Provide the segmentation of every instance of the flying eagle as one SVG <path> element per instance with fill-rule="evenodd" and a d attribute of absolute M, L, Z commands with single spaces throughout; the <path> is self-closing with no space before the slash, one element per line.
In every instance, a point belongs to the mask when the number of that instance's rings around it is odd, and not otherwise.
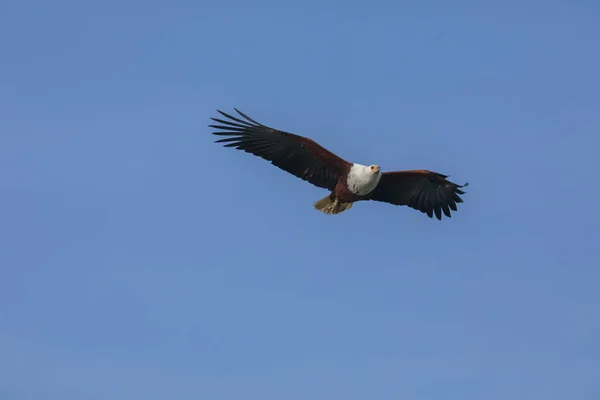
<path fill-rule="evenodd" d="M 313 204 L 316 209 L 326 214 L 338 214 L 351 208 L 354 202 L 368 200 L 407 206 L 426 214 L 431 218 L 435 215 L 439 221 L 443 214 L 451 218 L 450 210 L 457 211 L 457 203 L 463 202 L 460 196 L 466 193 L 459 189 L 469 184 L 459 185 L 445 179 L 449 176 L 427 170 L 411 170 L 382 172 L 378 165 L 363 165 L 346 161 L 309 138 L 268 127 L 254 120 L 235 108 L 237 112 L 244 120 L 216 110 L 229 120 L 210 118 L 214 121 L 224 125 L 209 125 L 209 127 L 223 130 L 212 133 L 217 136 L 229 136 L 214 143 L 226 143 L 224 147 L 234 147 L 264 159 L 283 170 L 314 185 L 332 191 L 329 195 Z"/>

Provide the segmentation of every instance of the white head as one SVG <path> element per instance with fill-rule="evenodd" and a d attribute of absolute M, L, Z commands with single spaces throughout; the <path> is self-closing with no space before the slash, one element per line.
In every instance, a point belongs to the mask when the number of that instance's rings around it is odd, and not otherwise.
<path fill-rule="evenodd" d="M 381 178 L 381 168 L 377 165 L 371 165 L 367 166 L 355 163 L 352 166 L 348 175 L 348 188 L 354 193 L 360 195 L 366 195 L 375 189 Z"/>
<path fill-rule="evenodd" d="M 371 165 L 368 167 L 371 172 L 371 173 L 380 175 L 381 171 L 380 166 L 378 165 Z"/>

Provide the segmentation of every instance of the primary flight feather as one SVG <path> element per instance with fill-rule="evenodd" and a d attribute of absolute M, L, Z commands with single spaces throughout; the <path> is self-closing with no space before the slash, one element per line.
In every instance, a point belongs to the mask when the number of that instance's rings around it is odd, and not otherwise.
<path fill-rule="evenodd" d="M 460 189 L 468 185 L 459 185 L 447 180 L 448 176 L 427 170 L 414 170 L 382 172 L 378 165 L 363 165 L 346 161 L 309 138 L 265 126 L 236 109 L 241 118 L 235 117 L 222 111 L 216 110 L 227 119 L 210 118 L 220 125 L 213 124 L 208 126 L 219 130 L 212 134 L 226 137 L 215 141 L 227 147 L 233 147 L 265 159 L 281 169 L 314 185 L 331 191 L 329 195 L 313 204 L 316 209 L 327 214 L 338 214 L 351 208 L 354 202 L 370 200 L 411 207 L 429 216 L 442 220 L 442 213 L 451 218 L 451 211 L 457 211 L 457 203 L 463 202 L 460 196 L 466 193 Z"/>

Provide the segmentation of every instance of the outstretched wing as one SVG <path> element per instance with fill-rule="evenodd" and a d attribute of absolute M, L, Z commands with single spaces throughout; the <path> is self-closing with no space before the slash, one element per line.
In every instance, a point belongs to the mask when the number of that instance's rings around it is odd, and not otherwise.
<path fill-rule="evenodd" d="M 458 185 L 447 180 L 447 176 L 427 170 L 412 170 L 410 171 L 397 171 L 384 173 L 377 187 L 370 195 L 368 199 L 398 205 L 405 205 L 425 213 L 432 219 L 434 213 L 439 221 L 442 217 L 442 213 L 450 218 L 451 216 L 450 210 L 457 211 L 457 203 L 464 202 L 459 195 L 466 193 L 459 189 L 468 185 Z"/>
<path fill-rule="evenodd" d="M 211 127 L 223 130 L 212 133 L 219 136 L 230 136 L 226 138 L 218 140 L 215 143 L 227 143 L 224 147 L 234 147 L 262 158 L 269 161 L 274 165 L 318 187 L 333 190 L 340 176 L 348 171 L 351 164 L 308 138 L 271 128 L 261 124 L 235 109 L 245 120 L 239 119 L 219 110 L 216 110 L 229 120 L 210 118 L 214 121 L 225 125 L 208 125 Z"/>

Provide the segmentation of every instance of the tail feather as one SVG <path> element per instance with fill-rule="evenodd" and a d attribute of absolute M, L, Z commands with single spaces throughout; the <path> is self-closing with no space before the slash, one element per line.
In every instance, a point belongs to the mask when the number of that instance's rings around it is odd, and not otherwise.
<path fill-rule="evenodd" d="M 338 214 L 351 208 L 353 204 L 352 202 L 348 203 L 343 202 L 339 202 L 330 198 L 330 195 L 327 196 L 320 200 L 314 203 L 314 207 L 318 210 L 326 214 Z"/>

